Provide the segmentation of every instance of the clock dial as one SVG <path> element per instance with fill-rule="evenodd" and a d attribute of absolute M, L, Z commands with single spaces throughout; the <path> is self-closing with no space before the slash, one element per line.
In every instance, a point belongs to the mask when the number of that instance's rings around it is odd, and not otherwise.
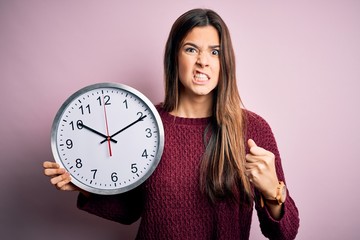
<path fill-rule="evenodd" d="M 112 83 L 101 83 L 86 87 L 73 94 L 62 106 L 58 112 L 53 123 L 51 140 L 52 144 L 52 149 L 56 162 L 60 163 L 72 176 L 72 182 L 79 187 L 87 191 L 100 194 L 115 194 L 124 192 L 134 188 L 142 183 L 152 174 L 161 158 L 164 142 L 162 123 L 157 111 L 150 101 L 142 94 L 136 90 L 125 85 Z"/>

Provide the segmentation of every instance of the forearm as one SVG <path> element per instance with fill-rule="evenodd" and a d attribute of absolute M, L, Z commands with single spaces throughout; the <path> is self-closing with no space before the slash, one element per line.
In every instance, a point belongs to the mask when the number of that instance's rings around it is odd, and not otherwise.
<path fill-rule="evenodd" d="M 83 210 L 96 215 L 100 217 L 104 218 L 124 224 L 130 224 L 138 220 L 142 212 L 143 206 L 143 198 L 142 193 L 140 189 L 134 189 L 128 192 L 116 195 L 106 195 L 86 194 L 80 193 L 77 205 L 79 209 Z"/>
<path fill-rule="evenodd" d="M 274 220 L 280 220 L 283 214 L 283 205 L 278 205 L 280 204 L 275 203 L 272 201 L 265 200 L 265 205 L 269 213 Z"/>
<path fill-rule="evenodd" d="M 282 205 L 286 200 L 287 193 L 286 188 L 286 187 L 283 181 L 280 181 L 276 188 L 275 194 L 273 196 L 275 197 L 265 199 L 266 206 L 269 213 L 273 219 L 277 220 L 281 219 L 281 218 L 283 214 L 283 205 Z"/>
<path fill-rule="evenodd" d="M 295 239 L 299 226 L 299 214 L 296 206 L 294 202 L 291 197 L 287 194 L 286 201 L 281 205 L 276 206 L 272 206 L 268 203 L 265 202 L 266 201 L 264 198 L 264 205 L 261 207 L 261 201 L 257 201 L 256 207 L 259 219 L 262 232 L 267 238 L 272 239 L 277 239 L 286 240 Z M 276 215 L 280 212 L 280 216 Z M 280 211 L 277 209 L 280 207 Z"/>

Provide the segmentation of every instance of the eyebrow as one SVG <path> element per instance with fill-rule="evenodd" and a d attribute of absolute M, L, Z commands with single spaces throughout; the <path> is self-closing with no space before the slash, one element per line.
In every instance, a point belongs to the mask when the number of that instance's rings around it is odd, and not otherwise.
<path fill-rule="evenodd" d="M 200 49 L 198 48 L 200 47 L 195 44 L 191 42 L 186 42 L 182 45 L 184 46 L 189 45 L 194 47 L 198 49 Z M 209 48 L 212 49 L 216 48 L 220 48 L 220 45 L 210 45 Z"/>

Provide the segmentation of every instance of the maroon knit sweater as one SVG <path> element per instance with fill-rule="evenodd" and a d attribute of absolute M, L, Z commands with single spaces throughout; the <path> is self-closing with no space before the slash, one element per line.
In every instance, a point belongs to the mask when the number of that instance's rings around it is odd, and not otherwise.
<path fill-rule="evenodd" d="M 185 240 L 218 239 L 228 240 L 249 239 L 253 209 L 253 205 L 239 204 L 227 198 L 212 205 L 200 191 L 199 182 L 199 167 L 201 157 L 205 150 L 203 138 L 205 129 L 211 118 L 201 118 L 193 119 L 174 117 L 161 109 L 159 110 L 164 125 L 165 135 L 165 146 L 161 161 L 153 174 L 142 186 L 123 194 L 110 196 L 92 195 L 87 198 L 80 194 L 78 200 L 78 208 L 105 218 L 125 224 L 130 224 L 141 218 L 137 239 L 172 240 Z M 282 217 L 279 221 L 274 220 L 269 214 L 266 207 L 261 208 L 257 197 L 254 201 L 263 234 L 270 239 L 295 239 L 299 226 L 298 210 L 288 192 Z M 246 111 L 247 119 L 247 128 L 246 137 L 251 138 L 260 146 L 274 153 L 276 157 L 275 162 L 279 180 L 285 181 L 278 149 L 272 132 L 267 122 L 256 114 Z"/>

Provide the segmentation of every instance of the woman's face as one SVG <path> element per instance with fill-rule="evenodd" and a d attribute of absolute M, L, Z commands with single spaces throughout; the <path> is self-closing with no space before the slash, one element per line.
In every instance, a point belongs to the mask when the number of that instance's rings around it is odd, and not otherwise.
<path fill-rule="evenodd" d="M 182 84 L 181 91 L 182 97 L 187 96 L 193 97 L 206 96 L 210 95 L 216 87 L 219 80 L 220 64 L 220 60 L 219 56 L 220 52 L 220 42 L 217 30 L 212 26 L 207 26 L 203 27 L 195 27 L 185 37 L 180 48 L 178 56 L 179 79 Z"/>

